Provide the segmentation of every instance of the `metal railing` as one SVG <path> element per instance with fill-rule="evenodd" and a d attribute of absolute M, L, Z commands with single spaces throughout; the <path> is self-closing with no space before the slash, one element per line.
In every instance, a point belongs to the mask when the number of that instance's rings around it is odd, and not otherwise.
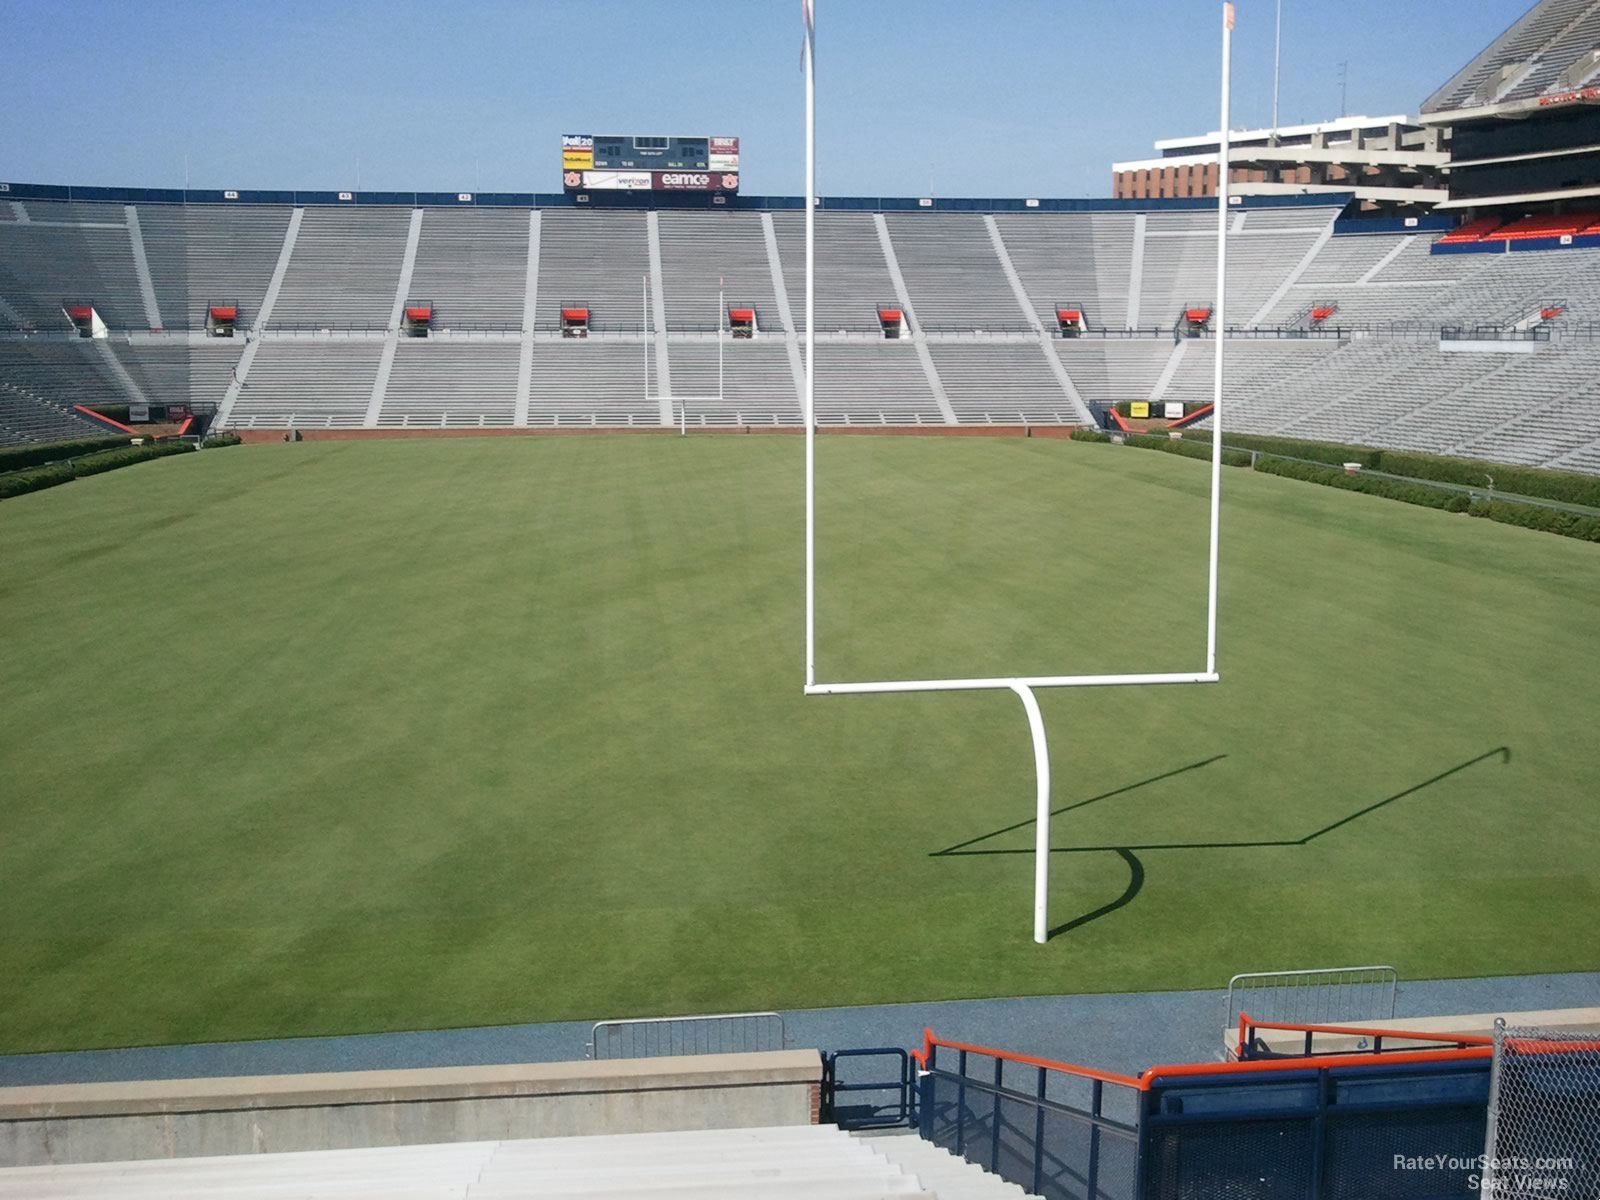
<path fill-rule="evenodd" d="M 838 1050 L 824 1054 L 820 1101 L 820 1120 L 848 1130 L 892 1128 L 916 1125 L 916 1087 L 912 1069 L 913 1059 L 908 1051 L 895 1047 Z M 841 1063 L 873 1061 L 887 1059 L 893 1064 L 894 1075 L 863 1078 L 841 1067 Z"/>
<path fill-rule="evenodd" d="M 1138 1079 L 934 1038 L 930 1031 L 916 1057 L 922 1069 L 919 1080 L 919 1133 L 925 1139 L 1033 1194 L 1058 1200 L 1133 1200 L 1140 1193 L 1141 1089 Z"/>
<path fill-rule="evenodd" d="M 1335 1022 L 1393 1018 L 1399 977 L 1394 966 L 1372 966 L 1246 973 L 1233 976 L 1228 985 L 1225 1029 L 1233 1029 L 1245 1007 L 1263 1021 L 1320 1024 Z"/>
<path fill-rule="evenodd" d="M 740 1013 L 601 1021 L 593 1025 L 585 1056 L 592 1059 L 618 1059 L 784 1050 L 787 1040 L 782 1016 L 775 1012 Z"/>
<path fill-rule="evenodd" d="M 1548 325 L 1536 325 L 1523 329 L 1494 326 L 1444 326 L 1439 329 L 1440 341 L 1543 342 L 1550 342 L 1552 331 Z"/>
<path fill-rule="evenodd" d="M 1313 1058 L 1357 1054 L 1377 1055 L 1481 1048 L 1487 1056 L 1492 1039 L 1486 1036 L 1416 1031 L 1397 1028 L 1382 1028 L 1353 1024 L 1330 1025 L 1258 1020 L 1246 1013 L 1240 1013 L 1236 1050 L 1239 1061 L 1279 1058 Z M 1288 1033 L 1297 1034 L 1293 1050 L 1275 1049 L 1262 1034 Z"/>

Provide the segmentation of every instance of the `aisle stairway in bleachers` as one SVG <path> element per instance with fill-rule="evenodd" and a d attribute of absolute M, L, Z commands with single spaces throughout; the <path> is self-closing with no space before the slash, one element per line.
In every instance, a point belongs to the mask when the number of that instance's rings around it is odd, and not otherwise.
<path fill-rule="evenodd" d="M 858 339 L 817 342 L 817 377 L 816 414 L 818 425 L 912 425 L 943 424 L 943 417 L 911 343 Z"/>
<path fill-rule="evenodd" d="M 1027 315 L 1019 306 L 982 221 L 965 214 L 927 213 L 890 213 L 885 220 L 912 306 L 924 332 L 1009 332 L 1027 328 Z"/>
<path fill-rule="evenodd" d="M 435 428 L 442 429 L 502 427 L 512 426 L 516 406 L 520 346 L 516 340 L 436 337 L 400 340 L 377 424 L 381 428 Z"/>
<path fill-rule="evenodd" d="M 76 405 L 94 406 L 126 404 L 129 398 L 112 374 L 93 343 L 82 339 L 59 337 L 17 340 L 0 339 L 0 382 L 13 383 L 64 408 Z"/>
<path fill-rule="evenodd" d="M 736 304 L 755 308 L 760 329 L 782 332 L 762 226 L 757 214 L 729 213 L 662 212 L 658 217 L 668 329 L 701 331 L 727 325 L 726 307 Z"/>
<path fill-rule="evenodd" d="M 928 347 L 956 416 L 962 424 L 1074 424 L 1077 420 L 1074 406 L 1050 369 L 1036 340 L 1005 341 L 933 341 Z"/>
<path fill-rule="evenodd" d="M 997 214 L 994 219 L 1039 320 L 1049 329 L 1057 325 L 1057 305 L 1080 308 L 1094 328 L 1120 330 L 1129 327 L 1128 303 L 1135 216 L 1122 213 L 1052 214 Z"/>
<path fill-rule="evenodd" d="M 165 330 L 204 330 L 208 304 L 236 305 L 241 328 L 253 327 L 282 246 L 292 211 L 286 207 L 253 206 L 237 207 L 146 205 L 138 209 L 146 255 Z"/>
<path fill-rule="evenodd" d="M 705 1200 L 1010 1200 L 1026 1193 L 912 1135 L 865 1138 L 850 1136 L 829 1125 L 568 1137 L 0 1169 L 0 1200 L 47 1197 L 53 1200 L 153 1200 L 224 1195 L 233 1200 L 274 1200 L 301 1195 L 346 1200 L 497 1200 L 538 1196 L 542 1200 L 688 1198 Z"/>
<path fill-rule="evenodd" d="M 1082 397 L 1089 402 L 1108 402 L 1148 399 L 1173 352 L 1174 342 L 1170 337 L 1160 338 L 1088 338 L 1057 340 L 1052 347 Z"/>
<path fill-rule="evenodd" d="M 592 323 L 596 329 L 642 329 L 644 322 L 642 283 L 650 271 L 645 213 L 635 212 L 550 210 L 542 211 L 535 328 L 546 331 L 559 330 L 561 307 L 582 304 L 590 309 Z"/>
<path fill-rule="evenodd" d="M 529 426 L 651 427 L 661 425 L 659 404 L 645 396 L 645 342 L 638 337 L 570 339 L 544 337 L 535 340 L 532 347 L 532 373 L 528 419 Z"/>
<path fill-rule="evenodd" d="M 779 425 L 801 424 L 801 409 L 782 335 L 737 341 L 725 340 L 722 349 L 721 403 L 707 398 L 718 395 L 718 347 L 714 339 L 677 341 L 672 346 L 673 393 L 684 398 L 691 427 Z M 673 420 L 679 420 L 677 406 L 673 407 Z"/>
<path fill-rule="evenodd" d="M 108 328 L 146 330 L 147 320 L 122 205 L 51 205 L 30 201 L 28 212 L 40 214 L 28 223 L 13 222 L 0 225 L 0 292 L 24 328 L 56 333 L 69 328 L 61 308 L 66 301 L 90 301 Z M 0 317 L 0 328 L 17 328 L 17 320 Z"/>
<path fill-rule="evenodd" d="M 338 339 L 284 338 L 263 340 L 245 387 L 241 390 L 229 417 L 231 427 L 280 429 L 357 428 L 364 422 L 382 350 L 381 342 L 369 339 Z"/>
<path fill-rule="evenodd" d="M 407 300 L 432 305 L 435 330 L 487 328 L 517 331 L 522 324 L 529 246 L 529 218 L 526 210 L 478 209 L 430 209 L 425 211 Z"/>
<path fill-rule="evenodd" d="M 818 212 L 815 221 L 816 328 L 818 332 L 855 331 L 878 333 L 877 305 L 895 301 L 896 294 L 871 213 Z M 804 328 L 804 219 L 801 213 L 777 212 L 772 217 L 785 283 L 797 329 Z"/>
<path fill-rule="evenodd" d="M 349 209 L 307 208 L 289 266 L 270 318 L 269 328 L 312 329 L 321 328 L 382 330 L 388 325 L 407 240 L 411 213 L 402 209 Z"/>

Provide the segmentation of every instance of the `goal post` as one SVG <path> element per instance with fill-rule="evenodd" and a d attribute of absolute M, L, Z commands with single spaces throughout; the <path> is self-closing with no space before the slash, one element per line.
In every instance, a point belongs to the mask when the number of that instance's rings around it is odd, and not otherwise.
<path fill-rule="evenodd" d="M 642 325 L 645 350 L 644 383 L 644 399 L 646 403 L 666 404 L 668 412 L 676 404 L 680 436 L 686 436 L 688 427 L 687 406 L 689 402 L 713 403 L 721 407 L 725 402 L 724 366 L 724 336 L 726 320 L 725 289 L 719 279 L 717 331 L 717 392 L 713 394 L 651 393 L 649 361 L 653 343 L 650 306 L 648 296 L 648 275 L 642 279 Z"/>
<path fill-rule="evenodd" d="M 1023 703 L 1033 745 L 1036 780 L 1036 826 L 1033 940 L 1041 945 L 1049 940 L 1050 772 L 1047 740 L 1034 689 L 1198 684 L 1217 683 L 1217 627 L 1226 293 L 1226 275 L 1230 193 L 1229 189 L 1231 52 L 1234 11 L 1232 2 L 1223 4 L 1215 312 L 1218 332 L 1214 364 L 1204 668 L 1197 670 L 1127 674 L 1050 674 L 988 678 L 819 682 L 817 678 L 816 587 L 815 231 L 816 169 L 815 0 L 802 0 L 804 35 L 802 56 L 805 84 L 804 244 L 805 248 L 804 383 L 803 408 L 805 469 L 804 694 L 808 696 L 1010 689 Z"/>

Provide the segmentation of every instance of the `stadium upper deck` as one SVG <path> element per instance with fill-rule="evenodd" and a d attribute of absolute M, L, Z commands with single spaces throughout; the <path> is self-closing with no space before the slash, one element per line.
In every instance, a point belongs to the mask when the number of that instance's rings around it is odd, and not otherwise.
<path fill-rule="evenodd" d="M 1549 107 L 1589 84 L 1600 71 L 1600 0 L 1541 0 L 1422 104 L 1422 114 L 1457 114 L 1464 110 L 1503 110 Z"/>

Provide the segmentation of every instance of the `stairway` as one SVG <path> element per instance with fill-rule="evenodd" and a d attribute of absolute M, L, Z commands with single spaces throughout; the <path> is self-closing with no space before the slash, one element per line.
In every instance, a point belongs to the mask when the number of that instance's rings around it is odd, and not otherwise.
<path fill-rule="evenodd" d="M 788 1200 L 997 1200 L 1025 1193 L 909 1134 L 856 1138 L 828 1125 L 791 1127 L 572 1137 L 0 1169 L 0 1198 L 50 1197 L 56 1200 L 192 1200 L 221 1194 L 236 1200 L 316 1196 L 350 1200 L 494 1200 L 536 1195 L 543 1200 L 645 1200 L 674 1197 L 714 1200 L 754 1197 Z"/>
<path fill-rule="evenodd" d="M 1023 1189 L 955 1156 L 912 1132 L 896 1131 L 855 1135 L 878 1154 L 917 1179 L 926 1192 L 945 1200 L 1017 1200 L 1028 1195 Z"/>

